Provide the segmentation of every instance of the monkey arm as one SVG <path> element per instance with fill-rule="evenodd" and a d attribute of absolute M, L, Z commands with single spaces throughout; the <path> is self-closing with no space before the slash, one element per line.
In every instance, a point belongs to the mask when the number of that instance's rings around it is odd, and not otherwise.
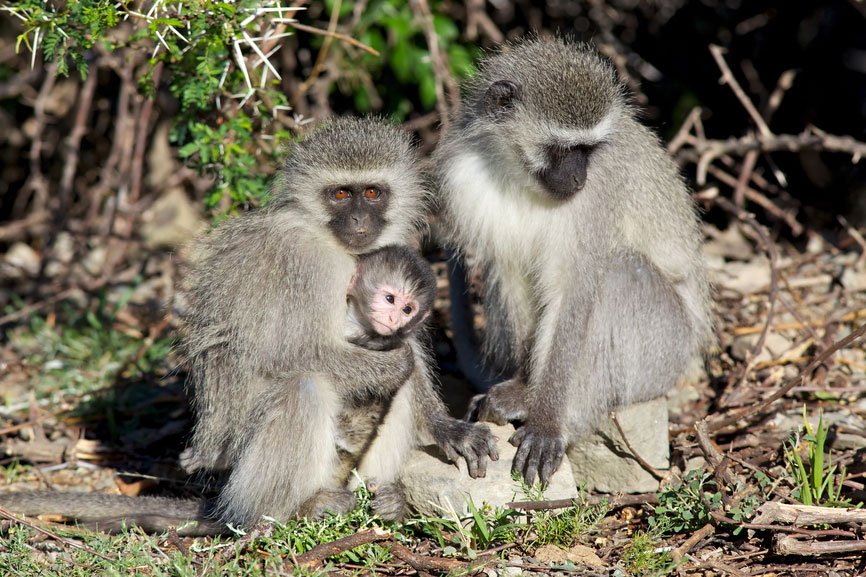
<path fill-rule="evenodd" d="M 423 346 L 413 339 L 412 344 L 416 359 L 416 368 L 410 376 L 409 383 L 413 388 L 417 426 L 431 436 L 434 442 L 445 454 L 449 461 L 457 463 L 461 458 L 465 459 L 470 477 L 475 478 L 486 476 L 487 457 L 497 461 L 499 457 L 496 445 L 496 439 L 485 425 L 478 423 L 470 423 L 456 419 L 450 416 L 445 405 L 434 386 L 427 364 L 428 355 Z"/>
<path fill-rule="evenodd" d="M 325 351 L 319 351 L 314 358 L 318 361 L 311 371 L 325 373 L 334 384 L 340 395 L 362 397 L 372 394 L 378 396 L 388 396 L 406 382 L 415 367 L 416 357 L 410 345 L 404 345 L 392 350 L 382 351 L 373 351 L 343 341 L 334 345 Z"/>
<path fill-rule="evenodd" d="M 545 485 L 563 460 L 573 422 L 583 420 L 583 415 L 571 414 L 578 404 L 570 403 L 568 399 L 577 399 L 580 406 L 592 407 L 602 393 L 591 389 L 601 384 L 582 382 L 591 376 L 587 369 L 588 355 L 585 346 L 592 309 L 591 295 L 595 294 L 594 275 L 587 273 L 581 277 L 580 284 L 558 298 L 545 303 L 540 316 L 534 340 L 526 391 L 527 410 L 526 421 L 508 441 L 518 448 L 511 469 L 522 474 L 526 483 L 531 485 L 537 476 Z"/>

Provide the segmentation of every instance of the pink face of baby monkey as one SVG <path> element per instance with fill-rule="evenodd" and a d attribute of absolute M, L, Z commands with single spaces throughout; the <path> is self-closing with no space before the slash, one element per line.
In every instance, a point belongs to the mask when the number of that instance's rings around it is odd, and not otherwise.
<path fill-rule="evenodd" d="M 419 309 L 417 301 L 409 292 L 386 284 L 379 287 L 370 305 L 369 317 L 373 327 L 377 333 L 384 336 L 391 335 L 411 322 L 417 314 Z"/>

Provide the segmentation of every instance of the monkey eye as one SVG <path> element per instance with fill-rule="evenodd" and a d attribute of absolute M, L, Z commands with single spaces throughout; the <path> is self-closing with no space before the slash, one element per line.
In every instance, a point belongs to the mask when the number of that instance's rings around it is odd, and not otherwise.
<path fill-rule="evenodd" d="M 407 305 L 402 310 L 402 312 L 406 315 L 412 314 L 411 313 L 413 309 L 412 308 L 412 307 Z"/>
<path fill-rule="evenodd" d="M 352 193 L 348 189 L 342 188 L 332 193 L 332 197 L 337 200 L 345 200 L 351 197 Z"/>
<path fill-rule="evenodd" d="M 364 197 L 369 200 L 378 200 L 382 193 L 376 188 L 372 187 L 367 187 L 364 192 Z"/>
<path fill-rule="evenodd" d="M 395 299 L 394 295 L 390 294 L 386 294 L 385 296 L 385 300 L 390 304 L 394 304 L 395 300 Z"/>

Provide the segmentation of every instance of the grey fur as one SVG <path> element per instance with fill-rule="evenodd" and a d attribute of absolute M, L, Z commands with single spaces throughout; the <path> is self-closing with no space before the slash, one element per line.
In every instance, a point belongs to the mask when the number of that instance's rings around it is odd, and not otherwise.
<path fill-rule="evenodd" d="M 60 514 L 76 520 L 79 524 L 103 531 L 118 532 L 126 525 L 135 524 L 146 531 L 163 531 L 168 527 L 177 527 L 179 535 L 191 536 L 210 535 L 226 531 L 224 524 L 210 519 L 212 515 L 208 503 L 186 500 L 147 496 L 141 497 L 96 494 L 48 492 L 17 492 L 0 494 L 0 507 L 27 515 Z"/>
<path fill-rule="evenodd" d="M 483 352 L 490 370 L 512 375 L 513 380 L 493 387 L 487 396 L 475 399 L 474 412 L 493 421 L 516 419 L 525 422 L 511 440 L 520 447 L 513 466 L 530 482 L 538 475 L 544 480 L 552 473 L 570 442 L 584 434 L 611 408 L 656 397 L 668 390 L 712 340 L 709 288 L 700 248 L 701 237 L 694 204 L 673 162 L 667 157 L 656 136 L 638 122 L 611 65 L 590 46 L 560 40 L 529 39 L 489 58 L 469 86 L 464 110 L 435 153 L 439 190 L 438 199 L 447 240 L 476 259 L 484 276 L 486 324 Z M 564 197 L 542 185 L 541 177 L 552 161 L 548 151 L 554 148 L 589 150 L 584 183 Z M 496 109 L 509 90 L 517 98 Z"/>

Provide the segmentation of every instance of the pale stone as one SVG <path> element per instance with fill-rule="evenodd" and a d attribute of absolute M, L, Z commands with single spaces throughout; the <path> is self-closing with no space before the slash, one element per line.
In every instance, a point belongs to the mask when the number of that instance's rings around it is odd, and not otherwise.
<path fill-rule="evenodd" d="M 105 266 L 107 258 L 107 249 L 103 246 L 97 246 L 90 251 L 81 262 L 81 265 L 87 273 L 93 276 L 97 276 L 101 275 Z"/>
<path fill-rule="evenodd" d="M 567 559 L 571 561 L 576 565 L 582 565 L 595 568 L 604 567 L 605 565 L 604 561 L 597 555 L 594 549 L 585 545 L 580 544 L 576 544 L 569 549 L 567 553 Z"/>
<path fill-rule="evenodd" d="M 7 264 L 16 269 L 23 271 L 30 276 L 34 276 L 38 273 L 40 265 L 40 256 L 32 247 L 22 242 L 15 242 L 6 253 L 4 259 Z"/>
<path fill-rule="evenodd" d="M 712 281 L 720 287 L 735 291 L 741 294 L 750 294 L 765 290 L 769 287 L 771 276 L 769 262 L 765 257 L 759 257 L 749 262 L 734 262 L 726 263 L 721 270 L 712 271 Z"/>
<path fill-rule="evenodd" d="M 776 333 L 768 332 L 761 351 L 754 360 L 760 362 L 779 358 L 793 347 L 793 343 L 788 339 Z M 761 334 L 751 334 L 735 338 L 731 346 L 731 356 L 736 359 L 742 361 L 748 360 Z"/>
<path fill-rule="evenodd" d="M 702 247 L 704 254 L 710 256 L 718 256 L 729 259 L 736 260 L 747 261 L 751 259 L 756 255 L 752 244 L 745 238 L 740 230 L 737 226 L 730 226 L 722 231 L 710 226 L 703 228 L 712 238 L 704 243 Z"/>
<path fill-rule="evenodd" d="M 185 245 L 204 229 L 205 223 L 198 210 L 180 187 L 175 187 L 162 194 L 142 216 L 141 235 L 146 245 L 151 248 L 164 248 L 173 249 Z"/>
<path fill-rule="evenodd" d="M 484 503 L 500 507 L 510 502 L 527 500 L 518 482 L 512 480 L 511 467 L 516 450 L 508 441 L 515 429 L 510 425 L 501 426 L 485 423 L 498 439 L 499 461 L 488 461 L 486 477 L 477 479 L 470 478 L 462 458 L 457 466 L 446 461 L 444 455 L 434 446 L 425 447 L 411 453 L 401 473 L 401 480 L 404 486 L 408 503 L 421 514 L 443 516 L 444 511 L 454 510 L 462 516 L 469 512 L 468 504 L 470 499 L 477 508 Z M 554 474 L 544 493 L 544 499 L 565 499 L 578 497 L 577 486 L 570 470 L 565 461 Z"/>
<path fill-rule="evenodd" d="M 842 272 L 841 281 L 844 288 L 850 291 L 862 291 L 866 290 L 866 272 L 860 272 L 850 269 L 846 269 Z"/>
<path fill-rule="evenodd" d="M 538 548 L 532 556 L 540 563 L 554 563 L 561 564 L 567 560 L 567 551 L 555 545 L 549 544 Z"/>
<path fill-rule="evenodd" d="M 650 401 L 633 405 L 616 411 L 617 418 L 628 440 L 627 446 L 612 419 L 605 419 L 595 432 L 580 440 L 568 449 L 568 455 L 575 481 L 588 492 L 614 493 L 640 493 L 657 491 L 659 484 L 658 479 L 646 470 L 628 449 L 628 444 L 650 465 L 659 471 L 667 469 L 669 464 L 668 412 L 665 398 L 661 397 Z"/>

